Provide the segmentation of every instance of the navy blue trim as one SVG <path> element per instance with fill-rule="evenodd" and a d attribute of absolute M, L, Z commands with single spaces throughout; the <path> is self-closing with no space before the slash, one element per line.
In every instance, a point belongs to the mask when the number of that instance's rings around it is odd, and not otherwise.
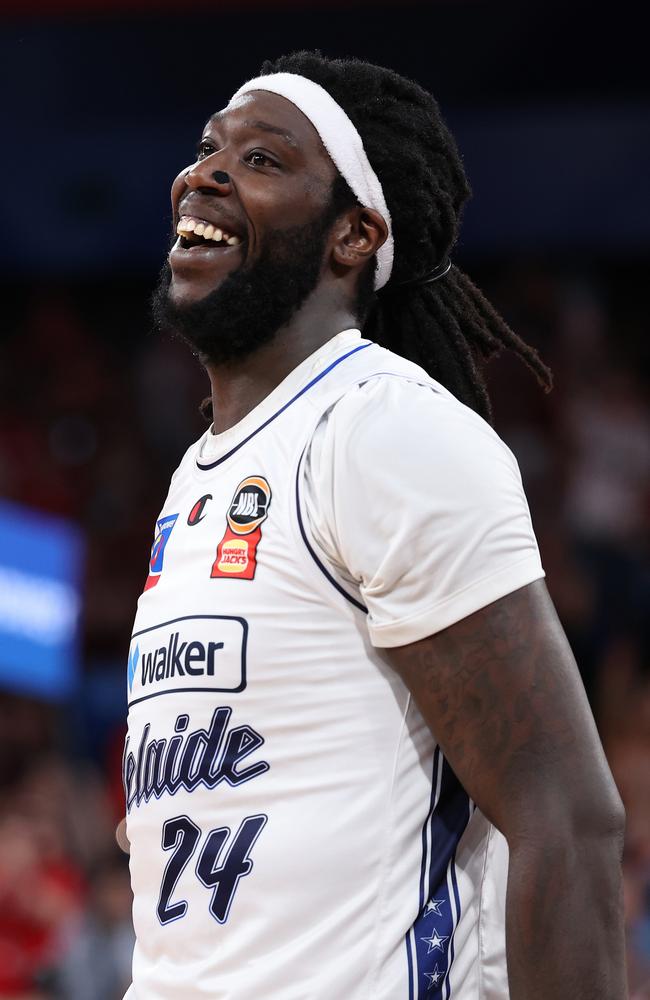
<path fill-rule="evenodd" d="M 455 852 L 452 861 L 452 867 L 451 872 L 452 878 L 452 882 L 456 904 L 457 914 L 457 923 L 459 922 L 461 914 L 461 907 L 458 887 L 455 866 Z"/>
<path fill-rule="evenodd" d="M 405 942 L 406 940 L 408 975 L 409 1000 L 414 1000 L 414 986 L 413 965 L 412 952 L 410 938 L 410 929 L 406 935 Z"/>
<path fill-rule="evenodd" d="M 368 610 L 364 605 L 345 590 L 328 570 L 318 557 L 311 544 L 307 536 L 303 523 L 300 506 L 300 499 L 299 482 L 305 450 L 304 449 L 298 464 L 295 487 L 297 520 L 302 538 L 309 553 L 316 564 L 323 574 L 334 588 L 345 598 L 364 614 L 368 614 Z"/>
<path fill-rule="evenodd" d="M 415 952 L 414 956 L 416 995 L 432 1000 L 449 1000 L 451 995 L 450 972 L 454 958 L 454 934 L 460 918 L 460 901 L 455 869 L 456 850 L 471 815 L 468 796 L 441 752 L 440 747 L 436 747 L 434 758 L 432 798 L 433 809 L 429 812 L 423 831 L 423 846 L 430 863 L 429 877 L 423 891 L 424 862 L 420 876 L 420 911 L 413 925 Z M 438 770 L 440 770 L 440 794 L 436 804 L 435 797 Z M 437 901 L 438 908 L 427 911 L 427 901 Z M 451 898 L 455 904 L 455 917 Z"/>
<path fill-rule="evenodd" d="M 338 365 L 357 352 L 371 346 L 373 342 L 368 342 L 360 345 L 338 358 L 305 386 L 285 404 L 227 453 L 220 458 L 211 463 L 205 464 L 200 463 L 197 458 L 196 464 L 198 468 L 204 471 L 213 469 L 227 460 L 262 430 L 272 422 Z"/>
<path fill-rule="evenodd" d="M 439 765 L 440 747 L 436 745 L 433 758 L 432 783 L 429 810 L 422 829 L 422 856 L 420 882 L 419 913 L 421 915 L 429 898 L 425 894 L 425 883 L 426 865 L 429 855 L 434 848 L 431 844 L 427 851 L 427 832 L 432 819 L 435 807 L 435 795 L 437 784 L 437 776 Z"/>
<path fill-rule="evenodd" d="M 446 1000 L 450 1000 L 451 994 L 451 987 L 449 975 L 455 958 L 454 940 L 456 928 L 460 922 L 461 914 L 461 906 L 455 868 L 455 858 L 456 850 L 450 862 L 450 869 L 454 898 L 456 906 L 456 917 L 450 939 L 449 950 L 448 967 L 445 980 L 446 988 Z"/>
<path fill-rule="evenodd" d="M 413 926 L 415 949 L 415 989 L 419 998 L 421 991 L 421 959 L 417 936 L 418 930 L 421 923 L 428 897 L 428 888 L 425 884 L 426 866 L 433 849 L 433 845 L 428 843 L 428 833 L 436 806 L 435 796 L 437 785 L 437 776 L 440 765 L 441 750 L 437 744 L 434 750 L 432 767 L 431 790 L 429 808 L 423 824 L 421 838 L 422 843 L 421 852 L 421 861 L 418 914 Z M 427 988 L 425 984 L 424 989 L 426 994 Z"/>

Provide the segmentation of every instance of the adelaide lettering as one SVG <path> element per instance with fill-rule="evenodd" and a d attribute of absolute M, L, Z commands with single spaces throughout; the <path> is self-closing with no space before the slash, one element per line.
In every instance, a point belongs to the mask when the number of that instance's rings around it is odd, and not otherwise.
<path fill-rule="evenodd" d="M 269 763 L 263 760 L 241 767 L 244 760 L 264 743 L 263 739 L 250 725 L 241 725 L 228 729 L 232 709 L 226 705 L 215 709 L 209 727 L 189 731 L 189 714 L 180 714 L 175 721 L 173 737 L 160 739 L 150 738 L 150 723 L 145 723 L 137 749 L 131 749 L 130 735 L 126 738 L 123 761 L 123 776 L 127 810 L 167 793 L 172 796 L 181 788 L 191 792 L 200 785 L 212 789 L 223 782 L 236 786 L 251 780 L 269 770 Z"/>

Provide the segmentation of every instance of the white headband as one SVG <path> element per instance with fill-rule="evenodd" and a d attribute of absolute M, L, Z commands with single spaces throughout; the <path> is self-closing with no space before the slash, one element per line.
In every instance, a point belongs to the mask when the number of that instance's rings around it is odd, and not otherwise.
<path fill-rule="evenodd" d="M 388 238 L 376 254 L 375 290 L 382 288 L 389 280 L 393 265 L 394 245 L 390 215 L 379 180 L 367 157 L 360 134 L 343 109 L 323 87 L 307 78 L 294 73 L 276 73 L 250 80 L 237 90 L 230 103 L 240 96 L 254 90 L 263 90 L 278 94 L 293 103 L 313 124 L 334 164 L 357 198 L 362 206 L 374 209 L 380 213 L 388 227 Z"/>

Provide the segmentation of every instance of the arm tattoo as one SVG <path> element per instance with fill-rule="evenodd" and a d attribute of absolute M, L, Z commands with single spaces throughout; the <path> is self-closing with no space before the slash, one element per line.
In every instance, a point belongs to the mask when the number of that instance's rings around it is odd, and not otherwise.
<path fill-rule="evenodd" d="M 543 767 L 547 773 L 566 766 L 566 761 L 594 750 L 601 756 L 598 738 L 570 650 L 542 581 L 516 591 L 436 635 L 391 652 L 391 659 L 412 692 L 436 738 L 464 786 L 480 806 L 482 798 L 492 799 L 489 786 L 500 786 L 500 797 L 511 798 L 524 790 L 536 768 Z M 484 786 L 488 796 L 480 794 Z"/>

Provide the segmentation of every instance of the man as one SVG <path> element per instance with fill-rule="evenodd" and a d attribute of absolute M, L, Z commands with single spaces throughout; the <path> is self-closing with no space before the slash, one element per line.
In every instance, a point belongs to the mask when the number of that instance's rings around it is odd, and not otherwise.
<path fill-rule="evenodd" d="M 154 301 L 158 322 L 189 341 L 210 375 L 212 426 L 182 460 L 162 509 L 128 656 L 129 727 L 123 765 L 137 941 L 129 1000 L 245 1000 L 395 1000 L 399 998 L 621 1000 L 625 995 L 620 867 L 623 814 L 566 640 L 549 601 L 516 462 L 488 425 L 489 406 L 478 363 L 504 346 L 516 350 L 547 385 L 549 373 L 449 259 L 468 189 L 459 155 L 430 94 L 386 69 L 301 52 L 269 65 L 206 124 L 194 163 L 172 185 L 175 240 Z"/>

